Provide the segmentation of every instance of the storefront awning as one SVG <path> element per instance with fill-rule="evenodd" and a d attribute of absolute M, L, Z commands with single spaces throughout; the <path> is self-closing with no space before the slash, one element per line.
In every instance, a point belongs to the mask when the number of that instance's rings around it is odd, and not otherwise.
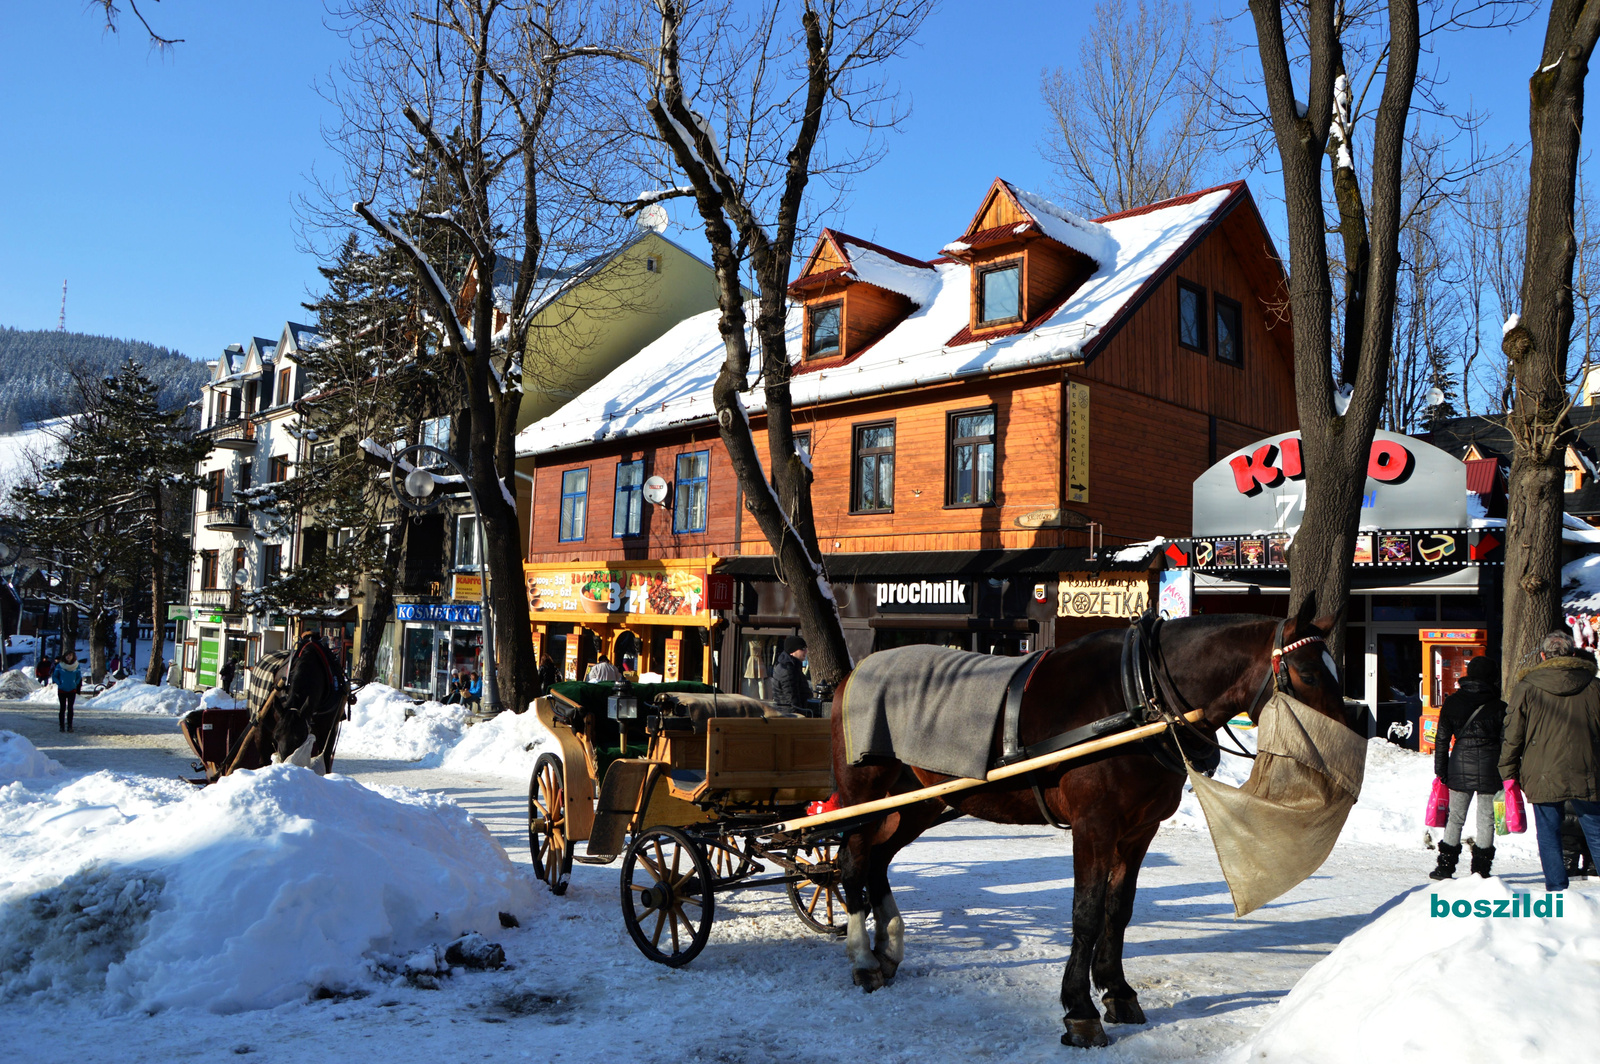
<path fill-rule="evenodd" d="M 1122 563 L 1113 562 L 1114 548 L 1102 548 L 1096 561 L 1086 547 L 1032 549 L 829 554 L 826 559 L 829 577 L 836 583 L 892 577 L 948 577 L 965 578 L 1025 576 L 1056 578 L 1060 572 L 1107 571 L 1144 572 L 1149 568 L 1146 562 Z M 776 580 L 776 560 L 773 556 L 751 555 L 727 558 L 717 570 L 743 579 Z"/>

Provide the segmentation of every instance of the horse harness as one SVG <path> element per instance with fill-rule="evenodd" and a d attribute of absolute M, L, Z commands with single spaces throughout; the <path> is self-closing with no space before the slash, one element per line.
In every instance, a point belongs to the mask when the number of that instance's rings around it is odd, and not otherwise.
<path fill-rule="evenodd" d="M 1025 747 L 1019 743 L 1020 714 L 1025 691 L 1038 665 L 1050 651 L 1039 651 L 1025 659 L 1007 685 L 1003 710 L 1002 751 L 995 767 L 1002 767 L 1146 724 L 1166 721 L 1167 733 L 1144 741 L 1145 750 L 1165 769 L 1186 776 L 1186 761 L 1210 777 L 1221 762 L 1222 745 L 1184 716 L 1192 708 L 1178 692 L 1168 670 L 1159 637 L 1164 622 L 1153 609 L 1134 619 L 1123 636 L 1120 671 L 1124 710 Z M 1286 619 L 1276 625 L 1270 667 L 1246 712 L 1255 712 L 1267 698 L 1270 684 L 1283 693 L 1291 690 L 1285 655 L 1307 645 L 1325 642 L 1315 635 L 1283 646 Z M 1040 811 L 1049 825 L 1064 830 L 1071 826 L 1060 822 L 1049 808 L 1035 772 L 1027 776 Z M 1254 759 L 1224 722 L 1238 755 Z M 1202 752 L 1192 757 L 1184 744 L 1184 739 L 1203 741 Z"/>
<path fill-rule="evenodd" d="M 283 694 L 294 666 L 301 656 L 309 651 L 315 654 L 322 667 L 331 691 L 337 692 L 343 690 L 344 680 L 342 669 L 329 651 L 311 632 L 303 636 L 293 651 L 285 650 L 263 657 L 250 671 L 246 696 L 251 710 L 250 724 L 258 724 L 268 704 Z M 336 699 L 330 708 L 319 713 L 309 713 L 312 719 L 343 710 L 349 716 L 340 700 Z M 307 715 L 306 707 L 283 705 L 281 711 Z M 322 751 L 314 751 L 313 756 L 319 756 Z"/>

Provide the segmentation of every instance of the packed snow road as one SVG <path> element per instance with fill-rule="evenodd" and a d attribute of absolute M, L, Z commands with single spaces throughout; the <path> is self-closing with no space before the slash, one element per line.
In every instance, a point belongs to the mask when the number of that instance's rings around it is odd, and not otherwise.
<path fill-rule="evenodd" d="M 852 986 L 842 943 L 806 931 L 777 889 L 719 895 L 711 943 L 690 966 L 677 972 L 649 963 L 638 954 L 619 919 L 617 867 L 575 866 L 569 895 L 557 899 L 529 881 L 523 779 L 421 768 L 408 761 L 340 759 L 338 770 L 368 785 L 426 790 L 466 808 L 507 849 L 516 889 L 471 886 L 472 904 L 508 897 L 521 927 L 450 927 L 445 937 L 476 929 L 504 946 L 509 965 L 498 971 L 459 971 L 422 990 L 387 968 L 364 980 L 254 1011 L 223 1013 L 201 1008 L 114 1006 L 104 995 L 49 988 L 0 1003 L 0 1025 L 27 1034 L 30 1061 L 192 1059 L 227 1049 L 264 1060 L 374 1059 L 707 1062 L 726 1064 L 970 1058 L 1003 1061 L 1078 1059 L 1060 1044 L 1059 984 L 1070 945 L 1072 860 L 1060 833 L 958 820 L 926 835 L 896 860 L 893 882 L 908 927 L 906 961 L 892 986 L 868 997 Z M 1366 820 L 1356 819 L 1320 873 L 1268 907 L 1237 922 L 1206 833 L 1183 814 L 1158 834 L 1144 869 L 1126 952 L 1128 973 L 1151 1022 L 1143 1028 L 1110 1028 L 1115 1043 L 1095 1058 L 1118 1061 L 1234 1060 L 1303 975 L 1334 947 L 1423 885 L 1432 857 L 1375 785 L 1403 778 L 1399 804 L 1410 805 L 1410 775 L 1426 778 L 1425 758 L 1379 747 L 1370 756 Z M 0 865 L 17 853 L 43 869 L 40 839 L 53 836 L 69 849 L 85 831 L 72 819 L 109 805 L 132 822 L 177 809 L 203 832 L 219 813 L 166 782 L 190 773 L 173 719 L 80 711 L 76 733 L 60 734 L 52 707 L 3 702 L 0 728 L 19 733 L 60 764 L 65 786 L 0 787 Z M 263 773 L 234 799 L 296 811 L 292 801 L 325 787 L 350 833 L 296 859 L 339 865 L 341 850 L 412 844 L 355 822 L 388 816 L 348 785 L 286 768 Z M 1509 847 L 1496 870 L 1515 891 L 1541 889 L 1531 848 Z M 350 858 L 369 871 L 323 885 L 335 893 L 388 891 L 380 861 L 369 854 Z M 474 844 L 437 806 L 417 806 L 417 835 L 441 830 L 439 846 Z M 343 924 L 318 928 L 285 917 L 283 931 L 316 945 L 340 935 Z M 6 837 L 26 812 L 36 839 Z M 329 900 L 325 909 L 352 923 L 359 915 Z M 486 884 L 501 858 L 479 857 Z M 263 951 L 261 967 L 292 963 Z M 266 908 L 296 904 L 286 893 Z"/>

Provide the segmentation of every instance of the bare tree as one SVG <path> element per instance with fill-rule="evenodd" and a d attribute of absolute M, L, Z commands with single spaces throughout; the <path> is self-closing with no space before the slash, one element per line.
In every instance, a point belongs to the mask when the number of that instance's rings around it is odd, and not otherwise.
<path fill-rule="evenodd" d="M 750 6 L 723 0 L 654 0 L 656 29 L 645 49 L 611 53 L 629 63 L 649 123 L 643 132 L 664 148 L 663 158 L 644 160 L 659 187 L 625 206 L 626 213 L 668 198 L 692 197 L 711 247 L 725 359 L 712 390 L 719 428 L 748 508 L 776 555 L 779 572 L 794 597 L 815 674 L 834 682 L 849 670 L 850 660 L 812 513 L 810 471 L 794 447 L 787 285 L 808 217 L 808 188 L 816 177 L 834 187 L 878 157 L 877 134 L 901 119 L 894 90 L 884 85 L 882 66 L 906 47 L 933 6 L 933 0 L 773 0 Z M 764 402 L 768 465 L 758 454 L 745 398 L 759 385 Z M 747 269 L 757 296 L 747 304 L 742 278 Z"/>
<path fill-rule="evenodd" d="M 127 5 L 146 32 L 153 47 L 163 50 L 183 41 L 183 38 L 166 38 L 157 33 L 140 10 L 137 0 L 125 0 Z M 100 7 L 106 30 L 114 33 L 118 31 L 121 13 L 116 0 L 90 0 L 90 7 Z"/>
<path fill-rule="evenodd" d="M 1225 53 L 1219 23 L 1209 33 L 1197 34 L 1190 0 L 1139 0 L 1131 18 L 1126 0 L 1105 0 L 1095 6 L 1088 32 L 1080 39 L 1077 63 L 1043 73 L 1040 91 L 1054 123 L 1041 154 L 1059 170 L 1058 185 L 1069 205 L 1091 215 L 1112 213 L 1190 192 L 1214 166 L 1223 139 L 1209 89 L 1218 79 Z"/>
<path fill-rule="evenodd" d="M 1575 203 L 1577 199 L 1585 84 L 1589 60 L 1600 34 L 1600 3 L 1595 0 L 1552 0 L 1541 57 L 1530 79 L 1530 134 L 1529 188 L 1522 284 L 1517 313 L 1507 322 L 1503 346 L 1512 369 L 1515 389 L 1508 422 L 1514 446 L 1509 490 L 1504 603 L 1503 671 L 1509 679 L 1543 634 L 1559 626 L 1564 452 L 1570 433 L 1567 373 L 1575 310 L 1574 267 L 1579 252 Z"/>
<path fill-rule="evenodd" d="M 623 220 L 573 189 L 593 187 L 593 170 L 608 156 L 594 144 L 597 124 L 587 115 L 595 100 L 589 69 L 598 65 L 585 42 L 614 39 L 619 28 L 607 19 L 608 5 L 582 0 L 516 3 L 499 0 L 351 0 L 335 13 L 353 46 L 343 82 L 333 90 L 344 120 L 329 140 L 347 159 L 357 215 L 411 261 L 425 303 L 432 347 L 454 362 L 460 377 L 470 476 L 480 503 L 499 677 L 509 705 L 520 711 L 534 696 L 536 679 L 512 481 L 527 336 L 548 280 L 620 239 Z M 443 237 L 465 251 L 470 266 L 458 270 L 430 250 Z"/>

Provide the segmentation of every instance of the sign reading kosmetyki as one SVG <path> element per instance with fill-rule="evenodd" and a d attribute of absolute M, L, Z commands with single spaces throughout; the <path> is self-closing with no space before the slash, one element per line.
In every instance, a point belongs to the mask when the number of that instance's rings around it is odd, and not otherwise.
<path fill-rule="evenodd" d="M 880 613 L 949 613 L 966 614 L 972 612 L 973 586 L 971 582 L 951 579 L 939 581 L 926 580 L 889 583 L 880 582 L 876 586 L 876 604 Z"/>
<path fill-rule="evenodd" d="M 399 621 L 408 621 L 459 624 L 479 624 L 481 619 L 481 608 L 479 604 L 397 603 L 395 607 L 395 618 Z"/>
<path fill-rule="evenodd" d="M 1264 534 L 1298 528 L 1304 515 L 1306 485 L 1299 432 L 1276 435 L 1248 445 L 1219 461 L 1193 482 L 1193 536 Z M 1442 450 L 1412 437 L 1379 430 L 1371 445 L 1360 518 L 1363 529 L 1461 529 L 1467 527 L 1465 465 Z"/>

